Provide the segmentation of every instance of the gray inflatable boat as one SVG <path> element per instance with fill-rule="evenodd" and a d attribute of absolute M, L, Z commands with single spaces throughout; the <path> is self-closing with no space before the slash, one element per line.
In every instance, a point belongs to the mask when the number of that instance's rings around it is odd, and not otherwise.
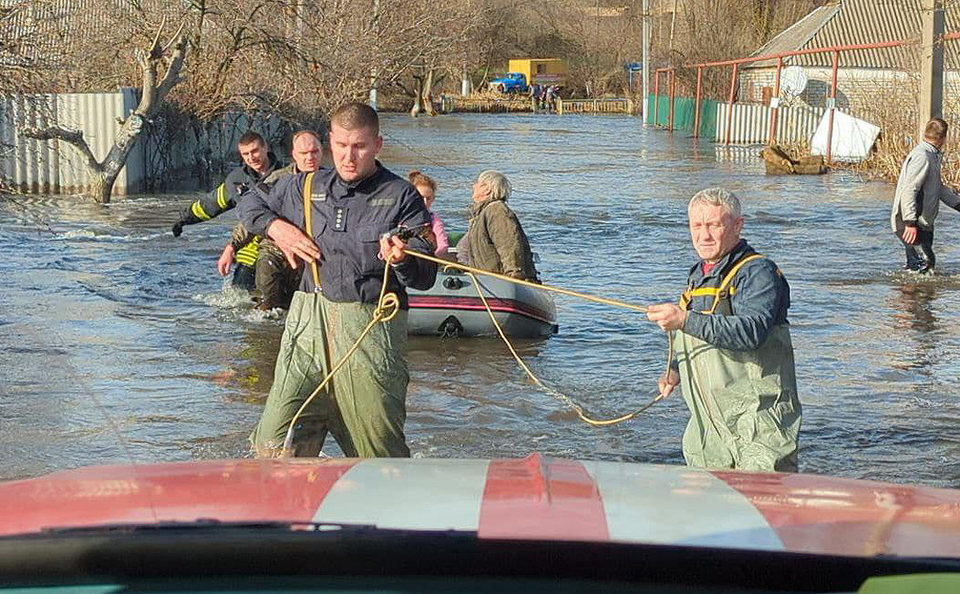
<path fill-rule="evenodd" d="M 436 282 L 431 289 L 423 291 L 408 289 L 409 300 L 408 333 L 412 335 L 445 336 L 496 336 L 497 332 L 470 277 L 458 270 L 447 269 L 438 271 Z M 519 338 L 535 338 L 549 336 L 558 332 L 555 303 L 549 293 L 490 277 L 478 276 L 481 288 L 498 322 L 507 336 Z"/>

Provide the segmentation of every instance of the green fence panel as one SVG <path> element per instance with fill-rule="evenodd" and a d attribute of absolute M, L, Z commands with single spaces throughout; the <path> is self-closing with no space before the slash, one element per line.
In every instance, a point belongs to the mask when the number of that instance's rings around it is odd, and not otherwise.
<path fill-rule="evenodd" d="M 719 101 L 711 100 L 701 100 L 700 125 L 700 138 L 711 140 L 715 139 L 717 124 L 717 117 Z"/>
<path fill-rule="evenodd" d="M 694 113 L 695 109 L 695 98 L 674 98 L 674 129 L 687 131 L 692 134 L 695 121 Z M 652 94 L 648 98 L 647 124 L 654 124 L 661 127 L 667 127 L 669 123 L 669 114 L 670 102 L 669 97 L 662 95 L 658 98 Z M 710 100 L 702 100 L 700 108 L 700 138 L 714 139 L 716 129 L 716 118 L 718 101 Z M 654 119 L 656 103 L 659 103 L 659 110 Z"/>

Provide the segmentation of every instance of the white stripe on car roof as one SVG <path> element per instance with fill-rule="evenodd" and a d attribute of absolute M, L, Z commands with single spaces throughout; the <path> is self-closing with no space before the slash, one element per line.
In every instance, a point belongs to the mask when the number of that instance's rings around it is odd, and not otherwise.
<path fill-rule="evenodd" d="M 617 541 L 767 550 L 784 550 L 783 542 L 752 503 L 743 495 L 707 471 L 675 466 L 636 465 L 612 462 L 583 462 L 584 466 L 596 482 L 602 498 L 611 540 Z"/>
<path fill-rule="evenodd" d="M 425 530 L 459 530 L 474 531 L 478 530 L 480 510 L 489 461 L 483 460 L 418 459 L 367 459 L 355 465 L 336 482 L 319 507 L 314 517 L 315 522 L 374 524 L 382 528 Z"/>

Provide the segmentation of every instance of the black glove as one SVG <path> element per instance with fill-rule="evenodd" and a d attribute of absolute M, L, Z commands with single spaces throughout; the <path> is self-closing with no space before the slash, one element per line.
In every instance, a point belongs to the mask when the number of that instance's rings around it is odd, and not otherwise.
<path fill-rule="evenodd" d="M 183 222 L 179 221 L 174 224 L 172 228 L 172 232 L 174 237 L 178 237 L 182 234 L 183 226 Z"/>

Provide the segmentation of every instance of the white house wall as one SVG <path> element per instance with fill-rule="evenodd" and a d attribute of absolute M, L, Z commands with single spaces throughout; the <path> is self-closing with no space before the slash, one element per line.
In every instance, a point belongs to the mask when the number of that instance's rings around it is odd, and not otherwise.
<path fill-rule="evenodd" d="M 868 69 L 842 68 L 838 71 L 837 98 L 837 108 L 854 111 L 870 104 L 885 96 L 892 85 L 898 85 L 910 81 L 912 75 L 902 71 Z M 739 100 L 745 102 L 762 102 L 763 87 L 773 88 L 775 84 L 775 68 L 746 70 L 739 75 Z M 831 68 L 804 67 L 803 71 L 808 77 L 807 87 L 799 98 L 812 107 L 824 107 L 830 94 L 832 73 Z M 960 73 L 949 72 L 945 81 L 947 88 L 960 88 Z"/>

